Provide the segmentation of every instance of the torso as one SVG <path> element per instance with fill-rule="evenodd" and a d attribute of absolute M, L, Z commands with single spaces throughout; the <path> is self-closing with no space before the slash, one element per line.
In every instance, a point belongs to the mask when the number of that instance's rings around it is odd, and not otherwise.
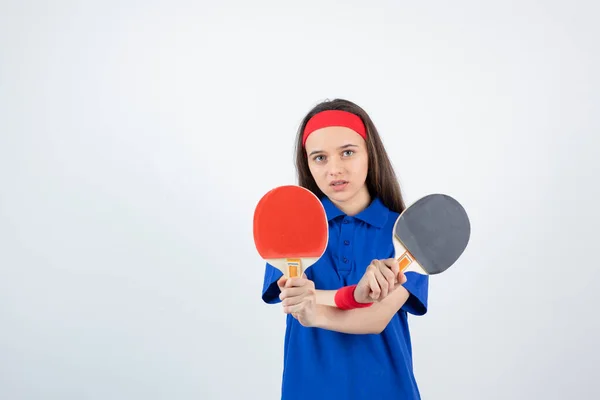
<path fill-rule="evenodd" d="M 412 369 L 412 352 L 406 310 L 400 309 L 382 333 L 377 335 L 354 335 L 314 328 L 306 328 L 290 315 L 287 316 L 286 325 L 284 365 L 282 396 L 284 400 L 305 399 L 376 399 L 388 397 L 400 399 L 420 399 L 419 393 Z M 323 202 L 329 218 L 329 241 L 327 250 L 320 260 L 306 271 L 307 278 L 313 281 L 316 289 L 331 290 L 358 283 L 373 259 L 393 258 L 392 229 L 398 214 L 387 209 L 379 200 L 375 199 L 367 209 L 353 217 L 346 216 L 325 198 Z M 406 284 L 414 285 L 426 302 L 427 278 L 422 276 L 411 276 Z M 275 278 L 275 272 L 270 276 L 267 271 L 265 278 L 265 289 Z"/>

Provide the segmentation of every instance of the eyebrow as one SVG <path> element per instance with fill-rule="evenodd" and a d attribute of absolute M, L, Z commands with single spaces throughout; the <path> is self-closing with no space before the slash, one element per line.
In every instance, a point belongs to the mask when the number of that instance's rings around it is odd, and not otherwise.
<path fill-rule="evenodd" d="M 358 147 L 357 145 L 353 144 L 346 144 L 339 147 L 338 146 L 338 150 L 340 150 L 352 147 Z M 315 154 L 323 152 L 322 150 L 314 150 L 308 155 L 311 156 Z"/>

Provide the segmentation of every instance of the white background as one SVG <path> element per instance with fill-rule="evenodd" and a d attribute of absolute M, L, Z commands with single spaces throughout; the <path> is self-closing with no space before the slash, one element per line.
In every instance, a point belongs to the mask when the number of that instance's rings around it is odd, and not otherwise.
<path fill-rule="evenodd" d="M 280 305 L 268 306 L 260 301 L 264 265 L 254 249 L 251 228 L 253 208 L 264 192 L 280 184 L 294 183 L 293 146 L 295 131 L 304 114 L 321 99 L 341 97 L 357 102 L 371 114 L 395 163 L 408 203 L 429 192 L 444 192 L 459 198 L 470 214 L 473 231 L 469 248 L 452 269 L 431 279 L 428 315 L 411 319 L 416 376 L 424 399 L 599 399 L 598 366 L 600 361 L 597 262 L 600 188 L 598 155 L 600 70 L 598 3 L 591 1 L 422 1 L 216 2 L 187 1 L 52 2 L 4 0 L 0 6 L 0 399 L 277 399 L 280 391 L 284 318 Z"/>

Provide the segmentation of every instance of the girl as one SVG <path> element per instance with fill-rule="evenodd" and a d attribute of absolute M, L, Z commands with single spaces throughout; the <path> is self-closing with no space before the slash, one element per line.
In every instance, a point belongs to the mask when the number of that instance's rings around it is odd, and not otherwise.
<path fill-rule="evenodd" d="M 269 304 L 281 302 L 287 315 L 285 340 L 282 391 L 282 400 L 346 399 L 421 399 L 413 371 L 411 342 L 407 320 L 408 314 L 423 315 L 427 312 L 428 276 L 412 273 L 402 274 L 393 258 L 392 230 L 396 219 L 405 207 L 399 184 L 376 128 L 369 116 L 361 107 L 347 100 L 339 99 L 318 104 L 305 116 L 298 131 L 296 145 L 296 163 L 299 185 L 309 189 L 321 199 L 329 222 L 329 242 L 325 254 L 300 278 L 285 279 L 277 269 L 266 263 L 262 299 Z"/>

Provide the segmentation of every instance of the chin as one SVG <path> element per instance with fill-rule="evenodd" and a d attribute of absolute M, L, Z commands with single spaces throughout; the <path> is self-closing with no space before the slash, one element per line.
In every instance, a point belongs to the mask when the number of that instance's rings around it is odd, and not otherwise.
<path fill-rule="evenodd" d="M 329 198 L 338 202 L 344 202 L 350 200 L 356 196 L 357 192 L 355 191 L 346 189 L 346 190 L 338 192 L 334 191 L 332 188 L 328 188 L 327 195 Z"/>

